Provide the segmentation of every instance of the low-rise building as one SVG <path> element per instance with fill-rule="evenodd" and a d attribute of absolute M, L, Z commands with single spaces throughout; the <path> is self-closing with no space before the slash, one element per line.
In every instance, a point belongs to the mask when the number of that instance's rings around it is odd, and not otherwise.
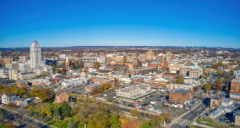
<path fill-rule="evenodd" d="M 65 79 L 62 83 L 62 88 L 74 87 L 77 86 L 82 85 L 87 83 L 88 79 L 89 78 L 82 77 L 84 78 L 77 78 L 69 79 Z"/>
<path fill-rule="evenodd" d="M 31 85 L 38 86 L 42 86 L 49 85 L 52 83 L 47 79 L 39 78 L 37 79 L 32 79 L 28 81 Z"/>
<path fill-rule="evenodd" d="M 188 89 L 184 89 L 183 88 L 179 89 L 175 89 L 169 92 L 169 100 L 170 102 L 179 103 L 189 102 L 192 98 L 193 96 L 193 91 Z"/>
<path fill-rule="evenodd" d="M 198 66 L 182 66 L 180 69 L 180 75 L 185 76 L 187 76 L 193 78 L 199 78 L 201 74 L 202 76 L 203 72 L 203 68 L 202 68 Z"/>
<path fill-rule="evenodd" d="M 18 63 L 16 62 L 11 63 L 5 64 L 5 67 L 9 69 L 14 69 L 18 70 L 19 68 Z"/>
<path fill-rule="evenodd" d="M 36 78 L 36 73 L 34 72 L 28 72 L 24 73 L 19 73 L 19 75 L 18 75 L 20 80 L 25 80 L 32 79 Z"/>
<path fill-rule="evenodd" d="M 147 74 L 152 73 L 157 71 L 157 67 L 143 67 L 145 68 L 133 69 L 128 69 L 127 72 L 128 73 L 137 75 L 135 74 Z"/>
<path fill-rule="evenodd" d="M 16 97 L 14 101 L 14 102 L 17 106 L 21 106 L 24 107 L 28 106 L 28 100 L 25 98 Z"/>
<path fill-rule="evenodd" d="M 154 89 L 151 89 L 151 86 L 150 85 L 142 84 L 139 84 L 135 85 L 131 85 L 124 88 L 122 88 L 116 91 L 116 96 L 120 98 L 131 100 L 135 101 L 136 100 L 143 97 L 153 93 L 157 90 Z"/>
<path fill-rule="evenodd" d="M 222 100 L 221 105 L 226 107 L 229 106 L 233 105 L 234 101 L 234 100 L 229 98 L 225 98 L 223 99 Z"/>
<path fill-rule="evenodd" d="M 230 93 L 230 98 L 236 100 L 240 101 L 240 94 L 236 93 Z"/>
<path fill-rule="evenodd" d="M 28 86 L 28 84 L 27 80 L 17 80 L 16 82 L 16 86 L 20 88 L 24 88 Z"/>
<path fill-rule="evenodd" d="M 240 110 L 239 110 L 235 112 L 235 121 L 234 125 L 240 127 Z"/>
<path fill-rule="evenodd" d="M 170 83 L 173 79 L 171 77 L 167 77 L 163 78 L 161 77 L 159 78 L 155 78 L 157 79 L 150 80 L 150 85 L 153 86 L 161 88 L 167 88 L 167 85 L 168 87 Z"/>
<path fill-rule="evenodd" d="M 16 95 L 14 95 L 7 93 L 3 93 L 1 96 L 2 103 L 5 104 L 14 103 L 16 98 Z"/>
<path fill-rule="evenodd" d="M 216 110 L 210 113 L 209 116 L 210 118 L 214 119 L 218 117 L 223 114 L 224 114 L 224 109 L 216 109 Z"/>
<path fill-rule="evenodd" d="M 221 103 L 223 96 L 219 94 L 216 94 L 212 96 L 210 102 L 210 108 L 213 109 L 217 108 Z"/>

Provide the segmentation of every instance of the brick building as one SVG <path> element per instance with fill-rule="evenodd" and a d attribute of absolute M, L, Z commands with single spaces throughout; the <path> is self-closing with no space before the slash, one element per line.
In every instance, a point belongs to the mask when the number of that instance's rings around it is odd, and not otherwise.
<path fill-rule="evenodd" d="M 12 63 L 13 61 L 13 57 L 4 57 L 0 59 L 0 64 L 3 65 L 7 64 L 8 63 Z"/>
<path fill-rule="evenodd" d="M 69 102 L 69 96 L 66 92 L 62 92 L 64 93 L 61 93 L 57 95 L 56 94 L 55 103 L 60 103 L 65 102 L 63 101 Z"/>
<path fill-rule="evenodd" d="M 231 82 L 231 93 L 240 93 L 240 79 L 233 79 Z"/>
<path fill-rule="evenodd" d="M 20 88 L 24 88 L 28 86 L 28 84 L 27 80 L 17 80 L 16 82 L 16 86 Z"/>
<path fill-rule="evenodd" d="M 170 91 L 169 96 L 169 101 L 172 102 L 177 103 L 181 103 L 190 101 L 190 100 L 193 96 L 193 92 L 192 90 L 184 89 L 175 89 L 172 91 Z"/>

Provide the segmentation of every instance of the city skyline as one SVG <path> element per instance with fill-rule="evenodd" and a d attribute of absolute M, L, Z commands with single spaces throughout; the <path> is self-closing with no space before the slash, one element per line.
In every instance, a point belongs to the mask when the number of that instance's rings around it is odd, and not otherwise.
<path fill-rule="evenodd" d="M 74 1 L 70 2 L 60 1 L 23 1 L 1 1 L 0 8 L 0 48 L 15 47 L 27 47 L 35 40 L 39 41 L 42 47 L 54 47 L 77 46 L 199 46 L 212 47 L 235 48 L 240 48 L 240 7 L 239 9 L 240 2 L 235 0 L 231 1 L 174 1 L 170 2 L 164 1 L 120 1 L 116 2 L 110 1 Z"/>

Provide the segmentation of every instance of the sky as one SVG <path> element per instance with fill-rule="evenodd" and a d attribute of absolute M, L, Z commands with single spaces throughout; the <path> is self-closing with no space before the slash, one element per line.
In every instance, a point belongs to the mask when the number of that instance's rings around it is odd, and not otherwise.
<path fill-rule="evenodd" d="M 198 46 L 215 47 L 240 48 L 240 0 L 0 0 L 0 47 L 29 47 L 34 40 L 37 40 L 42 47 L 82 46 Z"/>

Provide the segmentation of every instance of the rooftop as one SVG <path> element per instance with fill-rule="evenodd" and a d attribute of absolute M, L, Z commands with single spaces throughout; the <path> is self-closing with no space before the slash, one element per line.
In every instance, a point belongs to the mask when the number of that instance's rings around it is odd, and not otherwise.
<path fill-rule="evenodd" d="M 235 115 L 240 116 L 240 110 L 237 110 L 235 113 Z"/>
<path fill-rule="evenodd" d="M 182 94 L 188 91 L 188 89 L 175 89 L 172 91 L 170 92 L 178 93 Z"/>

